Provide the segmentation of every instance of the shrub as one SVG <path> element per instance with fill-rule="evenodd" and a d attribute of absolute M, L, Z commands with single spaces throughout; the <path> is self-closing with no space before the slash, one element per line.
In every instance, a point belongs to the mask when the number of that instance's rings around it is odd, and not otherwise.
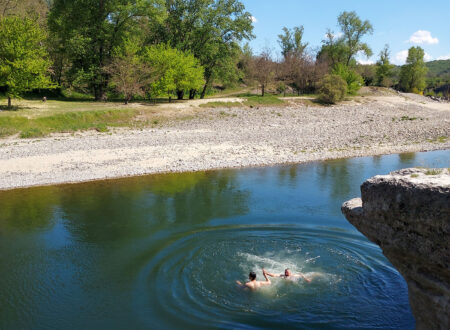
<path fill-rule="evenodd" d="M 332 75 L 327 75 L 322 79 L 320 83 L 319 94 L 319 98 L 322 102 L 329 103 L 335 103 L 343 100 L 347 92 L 347 84 L 345 80 L 338 75 L 330 74 Z"/>
<path fill-rule="evenodd" d="M 334 74 L 339 76 L 346 81 L 347 85 L 347 92 L 350 94 L 356 94 L 357 91 L 363 86 L 364 82 L 363 78 L 356 72 L 352 70 L 343 64 L 339 63 L 334 68 L 332 72 Z"/>

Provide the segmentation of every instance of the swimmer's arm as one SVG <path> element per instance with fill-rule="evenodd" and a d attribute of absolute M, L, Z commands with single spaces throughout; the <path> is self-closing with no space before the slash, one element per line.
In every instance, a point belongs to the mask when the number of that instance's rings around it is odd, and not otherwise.
<path fill-rule="evenodd" d="M 265 272 L 265 274 L 271 277 L 280 277 L 280 275 L 275 274 L 267 272 L 264 271 L 266 270 L 263 270 L 263 275 L 264 273 Z"/>
<path fill-rule="evenodd" d="M 310 283 L 312 281 L 309 279 L 301 273 L 297 274 L 296 273 L 295 277 L 302 277 L 306 282 Z"/>
<path fill-rule="evenodd" d="M 263 276 L 265 277 L 266 281 L 261 281 L 260 283 L 263 285 L 270 285 L 271 283 L 270 279 L 267 277 L 268 273 L 263 269 Z"/>

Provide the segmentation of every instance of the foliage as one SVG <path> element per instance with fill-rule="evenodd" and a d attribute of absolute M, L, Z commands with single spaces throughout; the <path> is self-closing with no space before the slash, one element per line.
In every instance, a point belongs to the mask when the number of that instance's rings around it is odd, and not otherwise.
<path fill-rule="evenodd" d="M 377 86 L 388 87 L 392 86 L 392 77 L 393 73 L 392 70 L 394 67 L 394 65 L 390 64 L 389 57 L 389 46 L 385 45 L 384 49 L 380 52 L 380 59 L 377 61 L 376 66 L 376 82 Z"/>
<path fill-rule="evenodd" d="M 144 62 L 151 66 L 160 78 L 155 82 L 151 84 L 151 93 L 155 95 L 167 95 L 171 96 L 174 92 L 178 93 L 179 98 L 181 98 L 185 90 L 198 89 L 202 87 L 204 83 L 204 70 L 197 59 L 190 53 L 178 50 L 162 44 L 149 47 L 145 50 L 144 58 Z"/>
<path fill-rule="evenodd" d="M 55 64 L 55 71 L 60 72 L 67 79 L 66 84 L 70 86 L 74 82 L 87 82 L 86 88 L 93 92 L 97 100 L 103 99 L 109 80 L 109 75 L 104 68 L 111 62 L 115 49 L 122 46 L 130 34 L 137 39 L 145 40 L 145 25 L 150 21 L 158 21 L 164 19 L 164 11 L 162 10 L 163 0 L 74 0 L 70 1 L 62 0 L 54 0 L 49 14 L 48 23 L 51 34 L 51 40 L 55 45 L 52 54 Z"/>
<path fill-rule="evenodd" d="M 319 98 L 322 102 L 329 103 L 333 104 L 343 100 L 347 92 L 347 84 L 345 80 L 341 76 L 333 74 L 325 76 L 321 81 L 321 85 L 319 91 Z"/>
<path fill-rule="evenodd" d="M 364 83 L 366 86 L 370 86 L 375 84 L 376 74 L 376 69 L 375 65 L 371 64 L 357 64 L 355 69 L 358 74 L 363 78 Z"/>
<path fill-rule="evenodd" d="M 27 18 L 11 17 L 5 17 L 0 20 L 0 86 L 7 86 L 8 106 L 11 106 L 10 98 L 19 96 L 24 92 L 37 88 L 42 88 L 53 87 L 47 74 L 50 63 L 47 58 L 47 53 L 43 45 L 45 37 L 44 31 L 39 27 L 37 23 Z"/>
<path fill-rule="evenodd" d="M 425 64 L 428 69 L 427 77 L 433 77 L 450 78 L 450 59 L 446 60 L 438 60 L 427 62 Z"/>
<path fill-rule="evenodd" d="M 156 78 L 150 67 L 144 63 L 142 59 L 137 53 L 139 49 L 133 39 L 129 39 L 125 44 L 123 49 L 118 49 L 111 63 L 104 69 L 110 76 L 110 83 L 118 92 L 123 94 L 125 99 L 125 105 L 135 96 L 145 96 L 145 88 L 151 84 Z"/>
<path fill-rule="evenodd" d="M 345 11 L 338 16 L 338 23 L 340 27 L 343 34 L 343 42 L 345 46 L 346 55 L 347 59 L 346 63 L 347 67 L 350 63 L 350 62 L 354 57 L 357 53 L 362 52 L 368 57 L 372 55 L 372 52 L 369 46 L 361 41 L 362 37 L 367 34 L 373 34 L 373 28 L 371 24 L 368 20 L 362 21 L 361 20 L 354 11 L 350 12 Z"/>
<path fill-rule="evenodd" d="M 285 58 L 289 56 L 301 57 L 309 43 L 302 43 L 302 41 L 304 30 L 304 26 L 298 26 L 300 27 L 295 27 L 291 30 L 285 27 L 283 29 L 283 34 L 278 35 L 279 41 L 278 41 L 280 45 L 282 50 L 282 54 Z"/>
<path fill-rule="evenodd" d="M 323 45 L 317 57 L 324 57 L 328 59 L 334 67 L 337 63 L 342 63 L 348 66 L 353 65 L 355 61 L 354 56 L 362 51 L 367 57 L 372 56 L 372 52 L 370 48 L 366 43 L 362 42 L 362 38 L 367 34 L 373 34 L 373 28 L 371 24 L 368 20 L 362 21 L 354 11 L 350 12 L 343 11 L 338 17 L 338 24 L 342 32 L 342 36 L 338 37 L 330 30 L 328 30 L 326 35 L 327 39 L 323 41 Z"/>
<path fill-rule="evenodd" d="M 404 91 L 418 93 L 422 92 L 426 85 L 425 79 L 427 71 L 424 61 L 424 51 L 421 47 L 417 46 L 418 47 L 411 47 L 408 52 L 408 56 L 405 65 L 401 67 L 400 78 L 400 86 Z"/>
<path fill-rule="evenodd" d="M 185 51 L 189 51 L 198 59 L 205 70 L 205 83 L 200 97 L 204 97 L 207 89 L 215 79 L 222 79 L 229 80 L 231 76 L 238 79 L 237 66 L 240 51 L 239 42 L 243 40 L 252 38 L 252 21 L 251 14 L 245 10 L 245 6 L 239 0 L 165 0 L 165 9 L 168 17 L 161 22 L 156 22 L 152 28 L 153 34 L 149 39 L 154 43 L 167 43 L 172 47 Z"/>
<path fill-rule="evenodd" d="M 341 77 L 346 82 L 347 86 L 347 92 L 350 94 L 356 94 L 357 91 L 363 86 L 364 82 L 362 78 L 358 73 L 341 63 L 339 63 L 333 68 L 332 73 Z"/>

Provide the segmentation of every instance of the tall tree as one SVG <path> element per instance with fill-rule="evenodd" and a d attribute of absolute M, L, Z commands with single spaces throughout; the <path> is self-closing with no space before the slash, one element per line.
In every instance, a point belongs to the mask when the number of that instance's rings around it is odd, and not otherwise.
<path fill-rule="evenodd" d="M 338 17 L 338 23 L 340 27 L 343 34 L 343 41 L 346 47 L 347 58 L 346 63 L 347 67 L 357 53 L 362 51 L 368 57 L 372 55 L 372 52 L 370 48 L 367 44 L 362 42 L 362 38 L 367 34 L 373 34 L 373 28 L 371 24 L 368 20 L 362 21 L 354 11 L 350 12 L 343 11 Z"/>
<path fill-rule="evenodd" d="M 323 40 L 323 45 L 318 55 L 321 57 L 328 57 L 328 58 L 333 66 L 338 63 L 342 63 L 348 66 L 355 63 L 355 56 L 362 51 L 368 57 L 372 55 L 372 51 L 368 45 L 362 41 L 363 37 L 367 34 L 373 34 L 373 28 L 371 24 L 368 20 L 362 21 L 354 11 L 350 12 L 343 11 L 338 17 L 338 24 L 341 30 L 341 36 L 336 36 L 332 31 L 328 30 L 326 40 Z"/>
<path fill-rule="evenodd" d="M 411 47 L 408 51 L 408 58 L 407 56 L 406 64 L 401 67 L 400 76 L 400 85 L 403 90 L 408 92 L 421 93 L 426 86 L 425 78 L 428 70 L 424 62 L 424 51 L 421 47 L 417 46 L 418 47 Z"/>
<path fill-rule="evenodd" d="M 389 87 L 392 83 L 391 79 L 392 75 L 393 75 L 392 70 L 394 67 L 394 65 L 390 64 L 389 57 L 389 46 L 386 44 L 382 51 L 381 51 L 379 55 L 380 57 L 376 64 L 376 83 L 378 86 Z"/>
<path fill-rule="evenodd" d="M 283 33 L 278 36 L 278 41 L 282 49 L 282 54 L 284 58 L 290 56 L 301 57 L 309 43 L 302 43 L 302 41 L 304 30 L 304 26 L 298 26 L 300 27 L 295 27 L 291 30 L 286 27 L 283 28 Z"/>
<path fill-rule="evenodd" d="M 11 98 L 19 96 L 24 92 L 39 88 L 51 87 L 48 71 L 50 64 L 47 58 L 47 53 L 44 47 L 45 33 L 36 22 L 27 18 L 20 18 L 16 17 L 5 17 L 0 19 L 0 86 L 7 86 L 8 107 L 11 107 Z"/>
<path fill-rule="evenodd" d="M 200 61 L 205 70 L 205 82 L 200 97 L 204 97 L 207 89 L 216 78 L 220 78 L 223 72 L 236 69 L 239 51 L 239 41 L 252 38 L 252 21 L 251 14 L 245 10 L 245 6 L 238 0 L 165 0 L 167 19 L 153 29 L 154 33 L 150 41 L 154 43 L 163 42 L 168 43 L 171 47 L 192 52 Z M 232 67 L 230 61 L 231 57 L 235 59 Z"/>
<path fill-rule="evenodd" d="M 111 61 L 114 49 L 122 44 L 130 34 L 137 36 L 141 31 L 141 26 L 146 22 L 164 18 L 163 0 L 54 0 L 49 15 L 49 27 L 52 33 L 52 40 L 57 41 L 58 55 L 67 59 L 68 68 L 66 73 L 69 83 L 85 77 L 89 77 L 89 87 L 93 92 L 97 101 L 103 98 L 110 76 L 104 69 Z"/>

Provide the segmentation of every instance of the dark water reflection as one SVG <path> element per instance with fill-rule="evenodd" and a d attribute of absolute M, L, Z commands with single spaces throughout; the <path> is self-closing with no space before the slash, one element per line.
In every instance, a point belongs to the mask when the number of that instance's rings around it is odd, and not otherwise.
<path fill-rule="evenodd" d="M 0 192 L 0 267 L 3 271 L 0 283 L 0 328 L 10 329 L 25 328 L 136 328 L 273 327 L 287 326 L 328 328 L 367 327 L 413 328 L 415 324 L 408 306 L 406 284 L 382 255 L 379 249 L 364 238 L 341 215 L 340 206 L 343 201 L 359 195 L 359 185 L 368 177 L 400 168 L 414 166 L 449 167 L 450 151 L 435 152 L 340 160 L 291 166 L 163 175 L 72 185 L 55 186 Z M 293 286 L 285 286 L 277 281 L 270 290 L 254 295 L 238 290 L 233 284 L 235 279 L 243 280 L 250 269 L 265 267 L 280 272 L 286 265 L 302 272 L 321 275 L 310 286 L 300 283 Z"/>

